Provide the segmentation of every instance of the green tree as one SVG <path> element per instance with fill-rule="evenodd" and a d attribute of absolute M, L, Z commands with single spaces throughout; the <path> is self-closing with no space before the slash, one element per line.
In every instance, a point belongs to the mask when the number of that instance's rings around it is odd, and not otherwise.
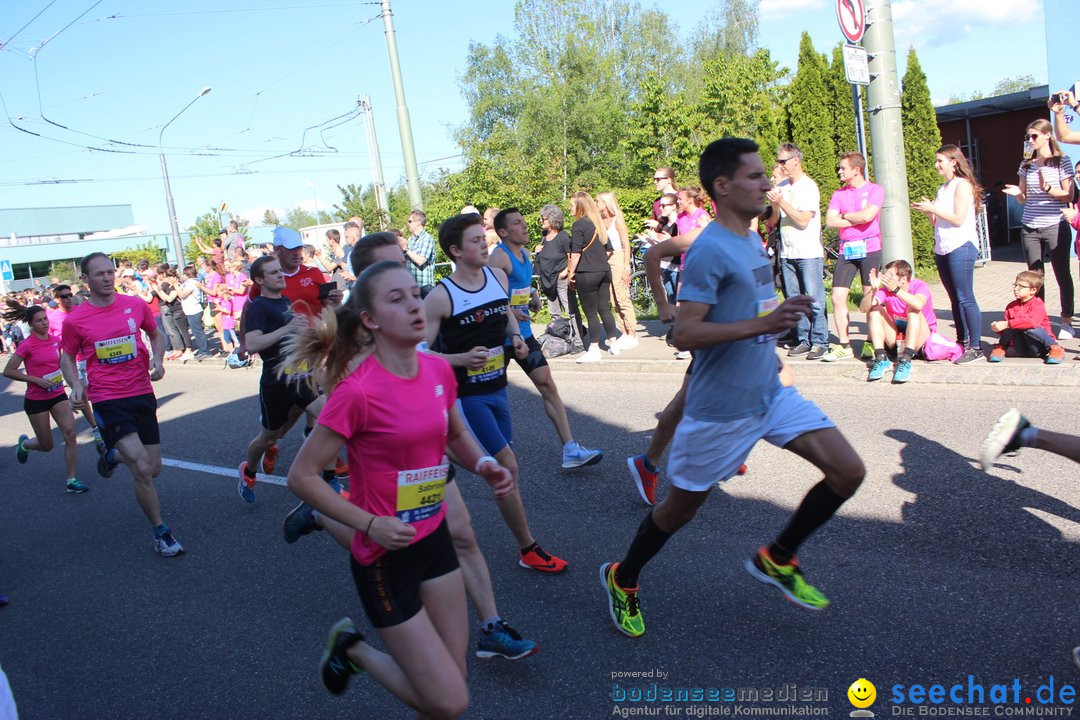
<path fill-rule="evenodd" d="M 151 264 L 162 262 L 165 260 L 165 252 L 163 248 L 159 247 L 149 240 L 146 243 L 112 253 L 111 257 L 115 262 L 121 260 L 128 260 L 135 264 L 144 259 Z"/>
<path fill-rule="evenodd" d="M 194 238 L 199 238 L 205 245 L 209 245 L 214 239 L 218 239 L 221 225 L 217 207 L 211 207 L 207 212 L 199 216 L 192 225 L 188 226 L 187 230 L 192 236 L 184 247 L 184 253 L 185 261 L 189 263 L 193 262 L 203 254 L 196 243 Z"/>
<path fill-rule="evenodd" d="M 280 220 L 273 209 L 267 208 L 264 212 L 262 222 L 265 225 L 281 225 Z"/>
<path fill-rule="evenodd" d="M 366 187 L 358 187 L 351 183 L 346 186 L 338 185 L 338 189 L 342 194 L 343 198 L 340 204 L 334 204 L 334 219 L 344 221 L 351 217 L 359 217 L 363 219 L 365 230 L 377 230 L 386 228 L 390 223 L 390 214 L 378 209 L 373 184 Z"/>
<path fill-rule="evenodd" d="M 936 150 L 941 146 L 941 137 L 926 77 L 921 68 L 915 51 L 912 47 L 908 53 L 906 70 L 902 80 L 901 106 L 909 196 L 913 202 L 925 197 L 933 199 L 941 180 L 934 167 Z M 933 249 L 933 228 L 923 214 L 912 212 L 912 244 L 916 265 L 926 274 L 934 274 Z"/>
<path fill-rule="evenodd" d="M 828 75 L 833 121 L 834 159 L 841 153 L 858 150 L 858 145 L 851 84 L 847 81 L 843 61 L 842 44 L 837 44 L 833 49 L 831 62 Z"/>
<path fill-rule="evenodd" d="M 833 94 L 828 79 L 829 71 L 825 57 L 815 51 L 809 34 L 805 32 L 801 36 L 797 72 L 788 89 L 788 100 L 787 109 L 791 140 L 803 151 L 803 165 L 806 172 L 823 186 L 835 175 L 836 157 L 836 131 L 834 124 Z M 828 203 L 828 193 L 822 193 L 822 203 Z"/>

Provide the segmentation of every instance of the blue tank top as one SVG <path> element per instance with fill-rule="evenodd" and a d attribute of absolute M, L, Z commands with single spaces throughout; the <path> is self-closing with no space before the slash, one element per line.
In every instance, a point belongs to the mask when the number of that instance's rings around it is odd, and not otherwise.
<path fill-rule="evenodd" d="M 524 259 L 519 259 L 504 243 L 500 243 L 495 249 L 501 250 L 509 257 L 511 265 L 511 272 L 508 276 L 508 287 L 511 308 L 520 311 L 529 316 L 529 302 L 531 298 L 531 286 L 533 274 L 533 266 L 528 252 L 523 250 Z M 531 322 L 519 322 L 520 334 L 525 338 L 532 337 Z"/>

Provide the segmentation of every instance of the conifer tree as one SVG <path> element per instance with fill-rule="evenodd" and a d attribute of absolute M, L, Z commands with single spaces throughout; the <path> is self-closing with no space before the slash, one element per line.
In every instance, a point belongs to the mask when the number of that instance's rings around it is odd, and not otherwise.
<path fill-rule="evenodd" d="M 934 167 L 936 150 L 941 146 L 941 137 L 925 74 L 921 69 L 915 51 L 913 47 L 908 52 L 906 69 L 902 81 L 901 102 L 909 196 L 913 203 L 924 197 L 933 199 L 941 180 Z M 912 241 L 914 257 L 917 265 L 925 270 L 933 269 L 933 228 L 921 213 L 912 212 Z"/>
<path fill-rule="evenodd" d="M 830 178 L 835 177 L 836 155 L 835 133 L 828 65 L 824 56 L 815 51 L 809 34 L 804 31 L 800 43 L 797 72 L 788 89 L 788 122 L 791 140 L 803 151 L 803 168 L 821 187 L 829 187 Z M 828 203 L 829 193 L 822 192 L 823 203 Z"/>

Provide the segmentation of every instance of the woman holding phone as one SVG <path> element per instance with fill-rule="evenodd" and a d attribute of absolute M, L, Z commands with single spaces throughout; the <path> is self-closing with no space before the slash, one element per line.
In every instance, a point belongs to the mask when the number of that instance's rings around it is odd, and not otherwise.
<path fill-rule="evenodd" d="M 1019 185 L 1005 185 L 1004 192 L 1014 197 L 1024 205 L 1021 234 L 1026 261 L 1029 269 L 1043 271 L 1043 257 L 1049 251 L 1053 271 L 1058 284 L 1061 302 L 1061 324 L 1058 339 L 1073 339 L 1072 318 L 1074 311 L 1074 288 L 1070 270 L 1070 231 L 1062 213 L 1072 198 L 1074 178 L 1074 170 L 1070 158 L 1064 154 L 1052 134 L 1051 124 L 1044 118 L 1029 123 L 1025 132 L 1025 158 L 1019 169 Z M 1040 290 L 1039 297 L 1044 299 L 1044 292 Z"/>

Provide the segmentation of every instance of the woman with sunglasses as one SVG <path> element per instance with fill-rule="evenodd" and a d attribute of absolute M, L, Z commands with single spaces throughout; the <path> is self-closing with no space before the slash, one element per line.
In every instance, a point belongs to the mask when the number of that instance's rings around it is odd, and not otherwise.
<path fill-rule="evenodd" d="M 16 459 L 21 464 L 26 464 L 30 451 L 50 452 L 54 446 L 51 428 L 50 416 L 61 429 L 65 445 L 66 489 L 69 494 L 85 493 L 90 489 L 74 477 L 77 460 L 77 441 L 74 415 L 65 390 L 59 362 L 61 338 L 49 334 L 49 319 L 44 308 L 37 306 L 25 307 L 9 299 L 3 318 L 11 322 L 22 320 L 30 326 L 31 333 L 16 349 L 4 368 L 3 376 L 27 384 L 24 407 L 36 437 L 32 438 L 25 434 L 19 436 L 16 448 Z"/>
<path fill-rule="evenodd" d="M 1043 271 L 1043 258 L 1049 250 L 1052 266 L 1059 289 L 1061 304 L 1061 324 L 1058 339 L 1073 339 L 1072 319 L 1074 308 L 1074 288 L 1069 266 L 1071 233 L 1062 213 L 1072 198 L 1074 178 L 1074 170 L 1070 158 L 1062 152 L 1052 134 L 1051 124 L 1043 118 L 1029 123 L 1025 132 L 1025 158 L 1019 169 L 1019 185 L 1006 185 L 1003 191 L 1024 205 L 1021 234 L 1027 266 L 1032 270 Z M 1039 297 L 1044 299 L 1044 293 L 1040 292 Z"/>

